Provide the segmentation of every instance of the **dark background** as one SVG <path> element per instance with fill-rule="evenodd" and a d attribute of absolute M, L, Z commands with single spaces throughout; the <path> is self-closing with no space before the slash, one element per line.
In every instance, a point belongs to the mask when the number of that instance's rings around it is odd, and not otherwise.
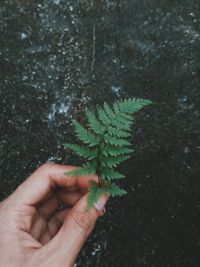
<path fill-rule="evenodd" d="M 133 157 L 120 167 L 127 176 L 122 183 L 128 193 L 127 197 L 111 200 L 107 208 L 107 216 L 100 220 L 95 230 L 82 251 L 76 266 L 114 267 L 139 267 L 143 266 L 154 267 L 196 267 L 200 265 L 200 139 L 200 1 L 190 0 L 123 0 L 72 0 L 2 0 L 0 4 L 0 166 L 0 199 L 5 198 L 27 177 L 41 164 L 47 161 L 51 161 L 63 164 L 78 164 L 79 160 L 63 149 L 63 143 L 73 141 L 74 135 L 71 126 L 71 118 L 83 119 L 83 111 L 86 106 L 93 108 L 104 101 L 112 104 L 115 100 L 127 97 L 140 97 L 154 100 L 154 105 L 147 107 L 136 115 L 136 121 L 131 139 L 136 151 Z"/>

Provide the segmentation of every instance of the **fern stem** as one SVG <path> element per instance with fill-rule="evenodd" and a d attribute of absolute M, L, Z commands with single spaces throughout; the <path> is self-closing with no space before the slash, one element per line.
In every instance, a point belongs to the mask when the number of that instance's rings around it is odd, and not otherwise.
<path fill-rule="evenodd" d="M 101 170 L 100 172 L 101 162 L 100 155 L 102 154 L 102 150 L 101 145 L 103 144 L 104 140 L 104 136 L 107 132 L 107 126 L 106 129 L 105 128 L 103 135 L 102 133 L 102 137 L 99 143 L 97 153 L 97 165 L 96 172 L 98 179 L 98 183 L 99 187 L 104 187 L 102 186 L 101 175 Z"/>
<path fill-rule="evenodd" d="M 101 149 L 101 145 L 103 141 L 103 137 L 102 140 L 100 142 L 98 146 L 97 157 L 97 167 L 96 172 L 98 179 L 98 184 L 100 188 L 101 186 L 101 181 L 100 174 L 101 176 L 100 170 L 101 160 L 100 162 Z"/>

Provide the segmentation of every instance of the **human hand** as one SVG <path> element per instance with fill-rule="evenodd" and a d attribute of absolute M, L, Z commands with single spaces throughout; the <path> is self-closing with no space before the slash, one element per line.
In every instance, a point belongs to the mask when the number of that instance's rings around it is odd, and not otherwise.
<path fill-rule="evenodd" d="M 54 164 L 45 164 L 40 167 L 24 182 L 17 188 L 17 190 L 6 199 L 0 203 L 0 267 L 69 267 L 73 266 L 77 256 L 84 243 L 94 227 L 98 217 L 102 215 L 104 206 L 109 198 L 103 195 L 95 207 L 86 212 L 87 200 L 87 191 L 90 179 L 97 180 L 97 177 L 93 175 L 78 177 L 67 177 L 64 173 L 73 169 L 73 166 L 66 166 Z M 64 209 L 58 209 L 63 202 L 68 207 Z"/>

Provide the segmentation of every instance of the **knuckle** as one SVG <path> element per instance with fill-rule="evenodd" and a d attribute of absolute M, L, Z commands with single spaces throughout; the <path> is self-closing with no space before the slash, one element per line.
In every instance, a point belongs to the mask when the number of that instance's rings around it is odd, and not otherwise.
<path fill-rule="evenodd" d="M 38 169 L 38 171 L 44 174 L 48 174 L 47 175 L 52 172 L 51 171 L 55 166 L 55 164 L 53 163 L 47 163 L 49 162 L 42 164 Z"/>
<path fill-rule="evenodd" d="M 50 170 L 48 169 L 51 168 L 53 164 L 51 163 L 47 163 L 49 162 L 43 164 L 40 166 L 40 170 L 41 169 L 45 171 L 46 171 Z"/>

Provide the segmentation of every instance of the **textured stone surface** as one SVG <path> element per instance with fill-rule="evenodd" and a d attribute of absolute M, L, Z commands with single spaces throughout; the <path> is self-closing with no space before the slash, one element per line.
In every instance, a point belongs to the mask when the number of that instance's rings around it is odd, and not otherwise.
<path fill-rule="evenodd" d="M 199 54 L 200 42 L 200 19 L 199 14 L 200 2 L 193 0 L 178 1 L 168 0 L 125 0 L 102 1 L 82 0 L 77 1 L 59 0 L 6 0 L 0 2 L 0 154 L 0 194 L 1 200 L 12 192 L 37 166 L 47 161 L 78 164 L 78 160 L 65 152 L 61 144 L 74 138 L 70 123 L 72 117 L 82 120 L 82 112 L 86 105 L 92 108 L 106 100 L 110 103 L 116 99 L 128 97 L 139 97 L 148 98 L 154 101 L 154 105 L 137 114 L 132 139 L 136 152 L 132 158 L 121 167 L 128 178 L 122 182 L 129 193 L 125 198 L 112 201 L 108 207 L 108 214 L 98 225 L 92 236 L 85 246 L 76 266 L 86 266 L 104 267 L 111 266 L 138 267 L 142 266 L 155 267 L 195 267 L 199 265 L 200 240 L 199 235 L 200 149 L 200 58 Z"/>

